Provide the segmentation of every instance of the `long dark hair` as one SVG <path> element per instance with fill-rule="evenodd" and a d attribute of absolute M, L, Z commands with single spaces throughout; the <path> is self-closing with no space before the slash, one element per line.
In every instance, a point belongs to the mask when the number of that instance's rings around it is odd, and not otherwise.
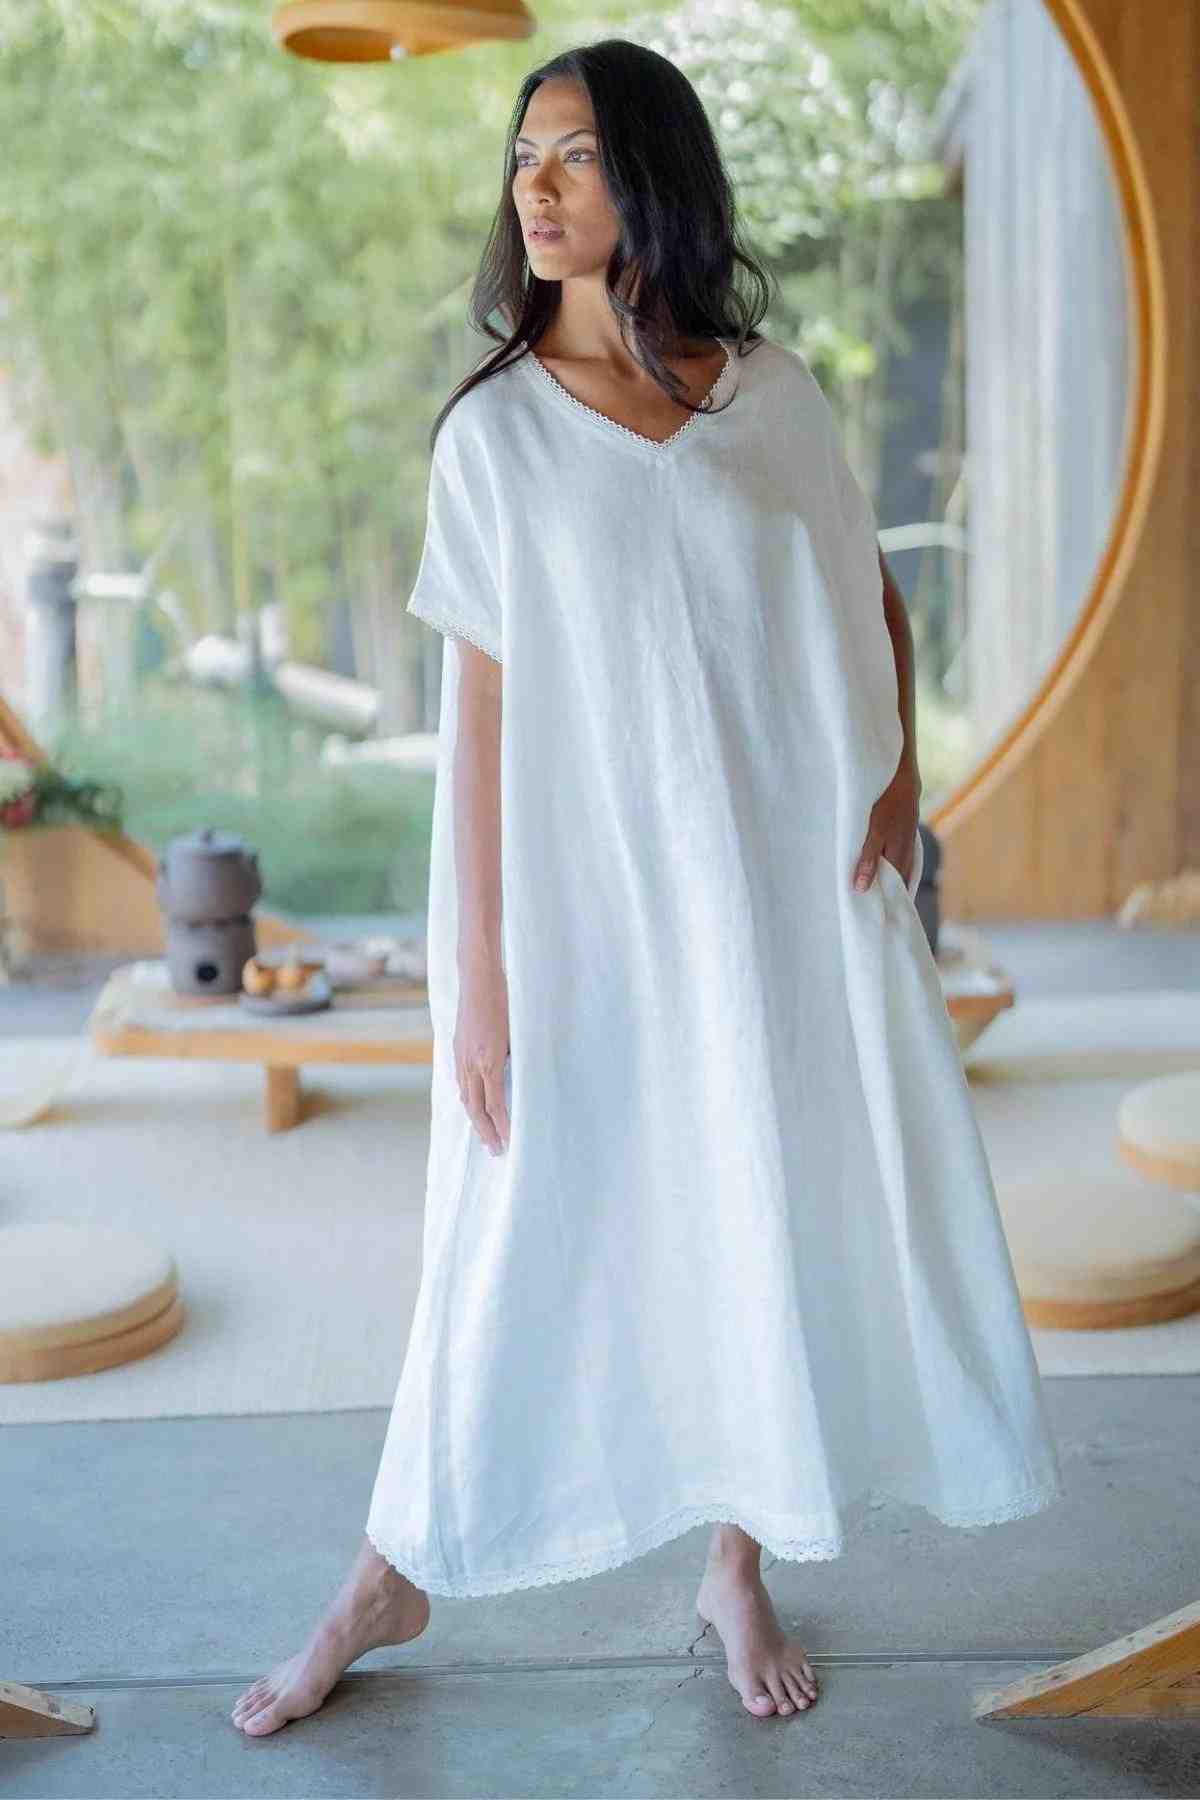
<path fill-rule="evenodd" d="M 662 360 L 658 348 L 672 337 L 734 337 L 741 344 L 759 339 L 755 327 L 767 311 L 772 278 L 739 243 L 732 190 L 707 114 L 691 82 L 668 58 L 626 39 L 610 38 L 562 52 L 525 76 L 515 101 L 505 146 L 504 189 L 469 300 L 470 324 L 501 346 L 463 378 L 433 422 L 430 448 L 451 408 L 472 388 L 507 366 L 511 350 L 530 351 L 542 337 L 558 309 L 562 283 L 537 277 L 528 266 L 524 236 L 511 191 L 516 172 L 515 145 L 532 95 L 545 79 L 566 77 L 586 89 L 594 112 L 600 162 L 621 230 L 605 275 L 609 304 L 629 329 L 634 356 L 670 396 L 693 412 L 700 410 L 682 396 L 683 385 Z M 738 266 L 747 271 L 754 298 L 741 294 L 733 280 Z M 490 324 L 494 312 L 512 325 L 508 338 Z M 633 263 L 639 278 L 635 300 L 625 275 Z"/>

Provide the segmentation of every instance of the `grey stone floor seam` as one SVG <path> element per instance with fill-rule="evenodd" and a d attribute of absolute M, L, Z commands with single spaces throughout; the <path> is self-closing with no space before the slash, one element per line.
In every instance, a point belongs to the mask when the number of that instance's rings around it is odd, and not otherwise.
<path fill-rule="evenodd" d="M 710 1796 L 910 1800 L 973 1796 L 1095 1800 L 1200 1793 L 1200 1730 L 1158 1722 L 1097 1720 L 976 1721 L 972 1709 L 990 1688 L 1013 1678 L 1009 1667 L 838 1670 L 826 1676 L 817 1705 L 790 1718 L 753 1719 L 719 1670 L 595 1671 L 521 1678 L 475 1675 L 457 1680 L 415 1669 L 367 1683 L 341 1682 L 318 1712 L 262 1739 L 246 1738 L 227 1718 L 233 1690 L 188 1688 L 147 1698 L 135 1692 L 99 1694 L 96 1730 L 86 1736 L 0 1747 L 2 1791 L 25 1800 L 124 1800 L 232 1796 L 467 1797 L 471 1800 L 706 1800 Z"/>
<path fill-rule="evenodd" d="M 718 1652 L 691 1655 L 681 1654 L 544 1658 L 516 1658 L 445 1661 L 430 1660 L 382 1665 L 372 1669 L 349 1668 L 342 1680 L 371 1681 L 417 1667 L 427 1674 L 462 1676 L 491 1674 L 588 1673 L 603 1670 L 633 1670 L 641 1668 L 676 1668 L 688 1671 L 708 1667 L 724 1670 L 724 1655 Z M 998 1653 L 989 1651 L 915 1652 L 897 1651 L 811 1654 L 816 1668 L 852 1668 L 986 1663 L 990 1668 L 1011 1665 L 1024 1669 L 1053 1664 L 1085 1653 L 1092 1645 L 1078 1644 L 1051 1649 L 1041 1648 Z M 60 1693 L 166 1689 L 250 1683 L 260 1671 L 241 1669 L 157 1678 L 146 1676 L 57 1680 L 53 1676 L 23 1677 L 23 1684 Z"/>

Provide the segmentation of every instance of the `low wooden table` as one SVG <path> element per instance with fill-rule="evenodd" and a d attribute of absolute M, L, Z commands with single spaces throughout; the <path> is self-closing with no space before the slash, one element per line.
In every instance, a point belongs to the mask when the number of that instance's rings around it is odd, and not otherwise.
<path fill-rule="evenodd" d="M 335 990 L 332 1007 L 319 1012 L 274 1018 L 249 1011 L 230 995 L 180 995 L 171 987 L 165 961 L 125 964 L 112 973 L 95 1007 L 91 1022 L 92 1043 L 104 1054 L 261 1063 L 265 1070 L 265 1116 L 268 1132 L 292 1129 L 304 1115 L 300 1071 L 305 1063 L 431 1063 L 432 1029 L 426 988 L 397 977 L 384 977 L 360 988 Z"/>

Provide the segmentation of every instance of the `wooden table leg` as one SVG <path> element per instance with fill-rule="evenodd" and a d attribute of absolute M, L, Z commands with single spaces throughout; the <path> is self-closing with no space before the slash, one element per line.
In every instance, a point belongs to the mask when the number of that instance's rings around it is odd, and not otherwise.
<path fill-rule="evenodd" d="M 300 1069 L 293 1065 L 268 1065 L 266 1067 L 266 1123 L 268 1132 L 278 1132 L 293 1128 L 300 1121 L 301 1109 Z"/>

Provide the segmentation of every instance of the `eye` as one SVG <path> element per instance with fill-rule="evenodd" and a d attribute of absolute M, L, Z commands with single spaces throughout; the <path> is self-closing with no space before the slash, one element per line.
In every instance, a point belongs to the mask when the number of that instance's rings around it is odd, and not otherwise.
<path fill-rule="evenodd" d="M 586 159 L 591 158 L 594 153 L 583 147 L 576 147 L 568 152 L 564 160 L 568 160 L 573 156 L 577 155 Z M 525 152 L 516 154 L 515 160 L 515 167 L 519 168 L 523 166 L 529 154 Z"/>

